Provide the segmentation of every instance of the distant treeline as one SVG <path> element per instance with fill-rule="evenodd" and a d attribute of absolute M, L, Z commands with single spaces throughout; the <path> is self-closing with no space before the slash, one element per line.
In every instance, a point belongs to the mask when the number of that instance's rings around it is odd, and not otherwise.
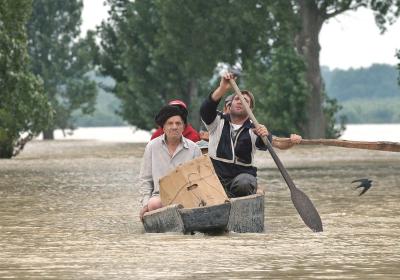
<path fill-rule="evenodd" d="M 336 98 L 343 107 L 339 115 L 345 115 L 348 123 L 400 123 L 400 88 L 398 84 L 398 72 L 395 66 L 380 64 L 376 64 L 366 68 L 343 70 L 331 70 L 327 67 L 322 67 L 322 73 L 325 83 L 325 87 L 328 95 L 332 98 Z M 82 115 L 77 112 L 75 114 L 76 121 L 77 126 L 85 127 L 90 126 L 122 126 L 126 124 L 117 113 L 121 104 L 118 98 L 112 94 L 108 93 L 99 86 L 96 108 L 92 115 Z M 100 78 L 95 78 L 98 84 L 110 84 L 110 79 Z"/>
<path fill-rule="evenodd" d="M 375 64 L 367 68 L 363 68 L 344 70 L 331 70 L 326 67 L 322 67 L 322 75 L 324 79 L 327 94 L 332 98 L 336 98 L 343 108 L 338 115 L 345 115 L 348 123 L 400 123 L 400 88 L 398 82 L 398 71 L 395 66 L 383 64 Z"/>

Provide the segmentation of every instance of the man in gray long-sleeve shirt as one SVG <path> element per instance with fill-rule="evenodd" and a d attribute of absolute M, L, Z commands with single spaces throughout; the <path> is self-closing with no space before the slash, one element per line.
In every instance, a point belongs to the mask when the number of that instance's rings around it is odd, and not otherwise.
<path fill-rule="evenodd" d="M 163 207 L 159 195 L 159 179 L 167 174 L 176 167 L 181 164 L 191 160 L 201 155 L 200 148 L 192 141 L 182 136 L 182 133 L 186 125 L 187 113 L 174 106 L 167 105 L 162 108 L 156 117 L 156 123 L 164 129 L 164 134 L 154 139 L 147 144 L 144 155 L 139 177 L 140 189 L 142 196 L 142 208 L 140 212 L 140 218 L 142 221 L 144 213 Z"/>

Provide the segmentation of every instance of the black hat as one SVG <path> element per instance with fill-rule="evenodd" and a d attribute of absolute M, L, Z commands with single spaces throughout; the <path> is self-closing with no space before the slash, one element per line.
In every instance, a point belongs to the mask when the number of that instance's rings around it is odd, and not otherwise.
<path fill-rule="evenodd" d="M 187 110 L 179 108 L 178 106 L 166 105 L 161 108 L 161 109 L 155 118 L 155 122 L 161 127 L 163 127 L 165 123 L 170 117 L 177 116 L 181 116 L 181 117 L 186 125 L 187 121 Z"/>

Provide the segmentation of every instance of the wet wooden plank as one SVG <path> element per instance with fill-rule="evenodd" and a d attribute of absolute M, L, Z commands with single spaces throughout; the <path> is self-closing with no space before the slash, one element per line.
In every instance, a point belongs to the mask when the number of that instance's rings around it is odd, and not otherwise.
<path fill-rule="evenodd" d="M 229 202 L 217 205 L 195 208 L 191 208 L 187 209 L 185 208 L 178 210 L 181 214 L 182 219 L 186 232 L 191 232 L 196 231 L 203 232 L 208 233 L 206 232 L 224 231 L 228 223 L 230 210 L 231 206 Z"/>
<path fill-rule="evenodd" d="M 146 232 L 151 233 L 176 232 L 184 233 L 185 231 L 183 222 L 179 210 L 183 207 L 179 204 L 176 204 L 168 206 L 149 212 L 145 213 L 143 220 L 143 225 Z"/>
<path fill-rule="evenodd" d="M 253 195 L 231 199 L 231 209 L 227 229 L 234 232 L 241 233 L 259 233 L 264 231 L 264 192 Z"/>

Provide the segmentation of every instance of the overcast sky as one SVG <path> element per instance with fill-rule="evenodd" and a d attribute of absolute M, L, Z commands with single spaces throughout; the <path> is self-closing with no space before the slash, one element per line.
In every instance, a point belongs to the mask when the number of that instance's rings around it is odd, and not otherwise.
<path fill-rule="evenodd" d="M 320 38 L 321 49 L 320 58 L 321 65 L 326 65 L 332 68 L 336 68 L 347 69 L 351 67 L 356 68 L 368 66 L 374 63 L 385 63 L 395 65 L 398 61 L 395 55 L 397 49 L 400 49 L 400 20 L 393 25 L 388 27 L 388 31 L 381 35 L 377 26 L 376 26 L 372 12 L 366 9 L 360 9 L 354 12 L 348 12 L 332 19 L 322 27 Z"/>
<path fill-rule="evenodd" d="M 394 65 L 398 63 L 395 53 L 397 49 L 400 49 L 400 20 L 392 26 L 390 26 L 385 34 L 380 35 L 379 31 L 375 24 L 372 12 L 366 9 L 360 9 L 355 12 L 348 12 L 332 19 L 323 26 L 320 36 L 320 42 L 322 49 L 320 55 L 320 61 L 321 65 L 327 66 L 332 69 L 337 68 L 343 69 L 365 67 L 367 67 L 374 63 L 384 63 Z M 107 9 L 103 5 L 103 0 L 84 0 L 83 19 L 82 30 L 92 29 L 103 19 L 107 17 Z"/>

